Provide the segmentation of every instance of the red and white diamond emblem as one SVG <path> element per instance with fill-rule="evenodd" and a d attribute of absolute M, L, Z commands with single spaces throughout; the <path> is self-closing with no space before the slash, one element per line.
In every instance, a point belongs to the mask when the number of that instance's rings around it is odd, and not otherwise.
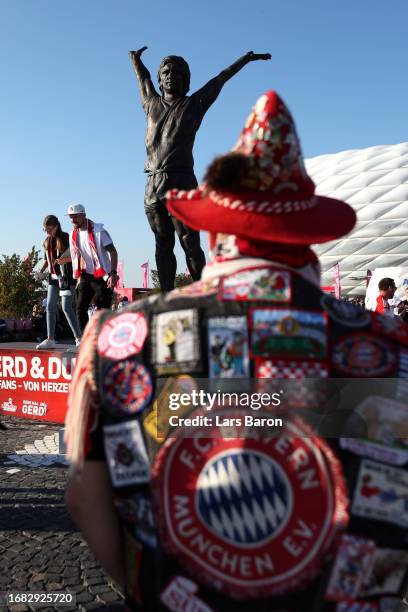
<path fill-rule="evenodd" d="M 258 598 L 286 593 L 308 583 L 317 572 L 338 529 L 344 528 L 347 518 L 344 484 L 339 464 L 325 443 L 311 433 L 302 422 L 286 423 L 285 432 L 278 437 L 236 439 L 217 437 L 178 437 L 169 439 L 158 453 L 153 470 L 153 490 L 158 524 L 165 549 L 193 574 L 198 582 L 219 590 L 236 599 Z"/>

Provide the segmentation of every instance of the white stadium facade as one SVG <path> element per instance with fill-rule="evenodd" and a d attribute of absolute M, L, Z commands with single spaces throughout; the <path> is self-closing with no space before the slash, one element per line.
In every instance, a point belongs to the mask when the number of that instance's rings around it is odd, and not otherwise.
<path fill-rule="evenodd" d="M 323 273 L 322 285 L 328 286 L 333 285 L 333 267 L 338 261 L 340 269 L 342 295 L 365 295 L 367 269 L 408 266 L 408 142 L 395 145 L 383 145 L 320 156 L 306 160 L 306 168 L 316 184 L 316 193 L 347 201 L 356 211 L 358 218 L 356 227 L 349 235 L 342 239 L 314 247 L 321 261 Z"/>

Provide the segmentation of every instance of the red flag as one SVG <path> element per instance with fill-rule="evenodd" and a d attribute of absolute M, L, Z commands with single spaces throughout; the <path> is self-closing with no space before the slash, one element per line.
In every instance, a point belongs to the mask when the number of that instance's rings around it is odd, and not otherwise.
<path fill-rule="evenodd" d="M 143 272 L 142 287 L 146 289 L 149 287 L 149 262 L 147 261 L 141 265 Z"/>
<path fill-rule="evenodd" d="M 334 267 L 334 283 L 335 297 L 338 299 L 342 298 L 341 297 L 341 291 L 340 274 L 339 263 L 337 263 Z"/>
<path fill-rule="evenodd" d="M 117 288 L 123 288 L 124 286 L 123 278 L 124 276 L 124 261 L 122 260 L 121 259 L 118 263 L 117 272 L 119 279 L 117 286 Z"/>

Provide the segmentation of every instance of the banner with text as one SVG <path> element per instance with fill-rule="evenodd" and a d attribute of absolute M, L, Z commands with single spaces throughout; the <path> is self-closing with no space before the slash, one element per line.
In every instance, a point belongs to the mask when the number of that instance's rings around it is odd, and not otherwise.
<path fill-rule="evenodd" d="M 67 406 L 67 401 L 73 369 L 75 365 L 76 355 L 69 353 L 27 350 L 0 349 L 0 414 L 23 418 L 64 423 Z"/>

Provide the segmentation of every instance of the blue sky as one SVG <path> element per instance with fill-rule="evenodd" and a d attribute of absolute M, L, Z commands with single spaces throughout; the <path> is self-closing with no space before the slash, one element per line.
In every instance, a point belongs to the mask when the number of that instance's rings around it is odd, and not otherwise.
<path fill-rule="evenodd" d="M 149 47 L 143 57 L 154 78 L 161 58 L 170 53 L 185 56 L 192 71 L 191 91 L 195 90 L 248 50 L 272 53 L 272 61 L 249 64 L 227 84 L 205 118 L 196 139 L 195 160 L 198 180 L 213 157 L 232 148 L 254 101 L 267 89 L 275 89 L 284 97 L 296 119 L 305 157 L 374 145 L 398 143 L 407 140 L 407 41 L 408 3 L 404 0 L 343 0 L 339 2 L 324 0 L 261 0 L 209 0 L 205 2 L 156 0 L 152 2 L 133 0 L 0 0 L 0 67 L 2 79 L 0 102 L 0 199 L 3 221 L 0 254 L 26 253 L 34 243 L 39 249 L 43 239 L 42 218 L 50 213 L 63 217 L 68 202 L 83 202 L 90 218 L 106 224 L 125 263 L 125 279 L 127 286 L 140 286 L 142 275 L 140 264 L 148 259 L 154 269 L 154 243 L 143 210 L 145 121 L 127 52 L 145 45 Z M 179 271 L 185 271 L 185 264 L 178 248 Z"/>

